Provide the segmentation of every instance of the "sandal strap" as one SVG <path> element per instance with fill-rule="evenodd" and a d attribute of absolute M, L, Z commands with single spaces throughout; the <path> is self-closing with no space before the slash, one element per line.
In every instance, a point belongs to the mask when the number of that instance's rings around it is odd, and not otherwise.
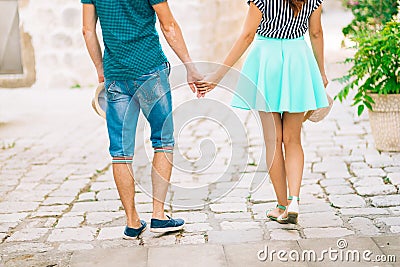
<path fill-rule="evenodd" d="M 286 210 L 286 206 L 281 205 L 277 204 L 276 207 L 284 211 Z"/>
<path fill-rule="evenodd" d="M 300 202 L 300 198 L 295 196 L 290 196 L 289 195 L 288 200 L 293 200 L 293 198 L 296 198 L 298 202 L 299 200 Z"/>

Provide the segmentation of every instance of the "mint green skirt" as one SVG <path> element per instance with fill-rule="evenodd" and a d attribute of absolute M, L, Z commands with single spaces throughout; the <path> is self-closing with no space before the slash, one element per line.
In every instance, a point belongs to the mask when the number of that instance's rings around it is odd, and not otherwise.
<path fill-rule="evenodd" d="M 258 35 L 242 68 L 242 74 L 239 80 L 231 105 L 238 108 L 250 110 L 255 110 L 269 112 L 285 112 L 296 113 L 319 109 L 329 105 L 322 79 L 318 66 L 311 49 L 306 42 L 303 37 L 295 39 L 276 39 L 268 38 Z"/>

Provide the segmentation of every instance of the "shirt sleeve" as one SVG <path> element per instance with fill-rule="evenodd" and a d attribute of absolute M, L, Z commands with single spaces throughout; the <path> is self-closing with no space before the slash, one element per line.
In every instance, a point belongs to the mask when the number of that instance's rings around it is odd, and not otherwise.
<path fill-rule="evenodd" d="M 94 4 L 93 1 L 94 0 L 81 0 L 81 3 L 84 4 Z"/>
<path fill-rule="evenodd" d="M 250 2 L 253 2 L 257 7 L 264 15 L 265 11 L 265 1 L 263 0 L 247 0 L 247 4 L 250 5 Z M 319 0 L 321 1 L 323 0 Z"/>
<path fill-rule="evenodd" d="M 316 0 L 313 8 L 313 11 L 317 9 L 318 9 L 318 7 L 322 4 L 323 0 Z"/>
<path fill-rule="evenodd" d="M 167 0 L 149 0 L 150 5 L 152 5 L 152 6 L 163 2 L 167 2 Z"/>

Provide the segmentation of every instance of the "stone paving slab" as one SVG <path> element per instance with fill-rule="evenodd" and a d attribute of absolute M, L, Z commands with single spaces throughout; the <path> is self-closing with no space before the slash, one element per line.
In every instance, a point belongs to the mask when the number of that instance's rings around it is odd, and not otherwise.
<path fill-rule="evenodd" d="M 135 247 L 112 249 L 94 249 L 89 251 L 73 252 L 68 261 L 62 264 L 72 267 L 84 266 L 89 267 L 94 266 L 98 267 L 119 266 L 175 266 L 216 267 L 269 266 L 339 266 L 384 266 L 397 266 L 400 255 L 399 240 L 396 236 L 386 236 L 384 237 L 351 237 L 339 239 L 315 239 L 291 241 L 267 241 L 236 244 L 214 244 L 159 247 Z M 375 256 L 386 256 L 393 255 L 397 257 L 397 262 L 388 262 L 384 263 L 368 262 L 361 257 L 368 249 L 367 256 L 375 261 Z M 330 257 L 326 254 L 320 254 L 324 250 L 338 251 Z M 361 255 L 359 262 L 357 255 Z"/>
<path fill-rule="evenodd" d="M 300 247 L 297 242 L 279 241 L 267 241 L 264 243 L 250 243 L 245 245 L 241 244 L 233 245 L 224 245 L 224 250 L 228 266 L 236 267 L 249 266 L 290 266 L 307 266 L 307 263 L 295 262 L 281 262 L 275 258 L 275 260 L 270 260 L 270 257 L 263 261 L 258 259 L 257 253 L 261 250 L 266 251 L 266 246 L 271 250 L 276 250 L 274 251 L 285 250 L 290 251 L 295 250 L 300 252 L 301 251 Z M 267 256 L 262 253 L 261 258 L 263 259 Z"/>
<path fill-rule="evenodd" d="M 148 267 L 156 267 L 163 266 L 167 267 L 186 266 L 200 267 L 205 266 L 219 266 L 224 267 L 228 266 L 226 263 L 226 259 L 224 253 L 223 247 L 219 245 L 213 245 L 203 245 L 197 246 L 191 245 L 180 247 L 176 247 L 171 249 L 171 247 L 149 248 L 148 257 Z M 203 255 L 207 255 L 206 257 Z"/>
<path fill-rule="evenodd" d="M 353 261 L 340 260 L 345 258 L 341 256 L 346 254 L 341 254 L 340 251 L 350 251 L 356 250 L 362 253 L 367 250 L 371 251 L 371 255 L 382 255 L 384 254 L 375 243 L 371 238 L 365 238 L 357 237 L 359 238 L 344 237 L 346 238 L 334 239 L 326 239 L 304 240 L 299 240 L 300 247 L 304 250 L 311 250 L 316 251 L 317 255 L 321 255 L 321 252 L 324 250 L 334 249 L 338 251 L 336 255 L 338 261 L 332 262 L 328 262 L 326 266 L 337 266 L 340 261 L 340 266 L 376 266 L 376 262 L 370 262 L 363 260 L 361 255 L 360 260 L 355 257 L 350 259 L 356 259 Z M 321 266 L 321 263 L 317 262 L 309 262 L 309 266 Z M 379 264 L 379 266 L 393 266 L 390 264 Z"/>
<path fill-rule="evenodd" d="M 394 255 L 399 254 L 400 250 L 400 238 L 399 240 L 398 236 L 382 236 L 380 237 L 374 237 L 372 238 L 373 240 L 380 249 L 382 251 L 387 255 Z"/>
<path fill-rule="evenodd" d="M 110 249 L 106 250 L 102 249 L 91 250 L 90 252 L 86 252 L 75 253 L 71 258 L 70 267 L 85 267 L 92 266 L 107 267 L 111 266 L 126 267 L 136 266 L 139 267 L 147 267 L 148 255 L 148 248 L 138 247 L 134 247 L 132 248 L 126 248 Z"/>

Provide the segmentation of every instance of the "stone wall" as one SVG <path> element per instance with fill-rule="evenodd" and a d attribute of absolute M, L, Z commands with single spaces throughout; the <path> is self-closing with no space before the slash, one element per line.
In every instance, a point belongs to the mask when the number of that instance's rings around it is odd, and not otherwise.
<path fill-rule="evenodd" d="M 21 0 L 20 5 L 20 20 L 25 31 L 31 35 L 35 55 L 37 79 L 34 87 L 47 88 L 61 88 L 77 86 L 93 86 L 96 82 L 95 70 L 86 51 L 81 31 L 81 5 L 79 0 L 54 0 L 50 2 L 42 0 Z M 229 49 L 240 32 L 247 8 L 244 0 L 169 0 L 171 8 L 182 29 L 193 60 L 206 61 L 220 61 Z M 178 64 L 178 60 L 169 48 L 162 36 L 162 43 L 168 57 L 173 64 Z"/>

